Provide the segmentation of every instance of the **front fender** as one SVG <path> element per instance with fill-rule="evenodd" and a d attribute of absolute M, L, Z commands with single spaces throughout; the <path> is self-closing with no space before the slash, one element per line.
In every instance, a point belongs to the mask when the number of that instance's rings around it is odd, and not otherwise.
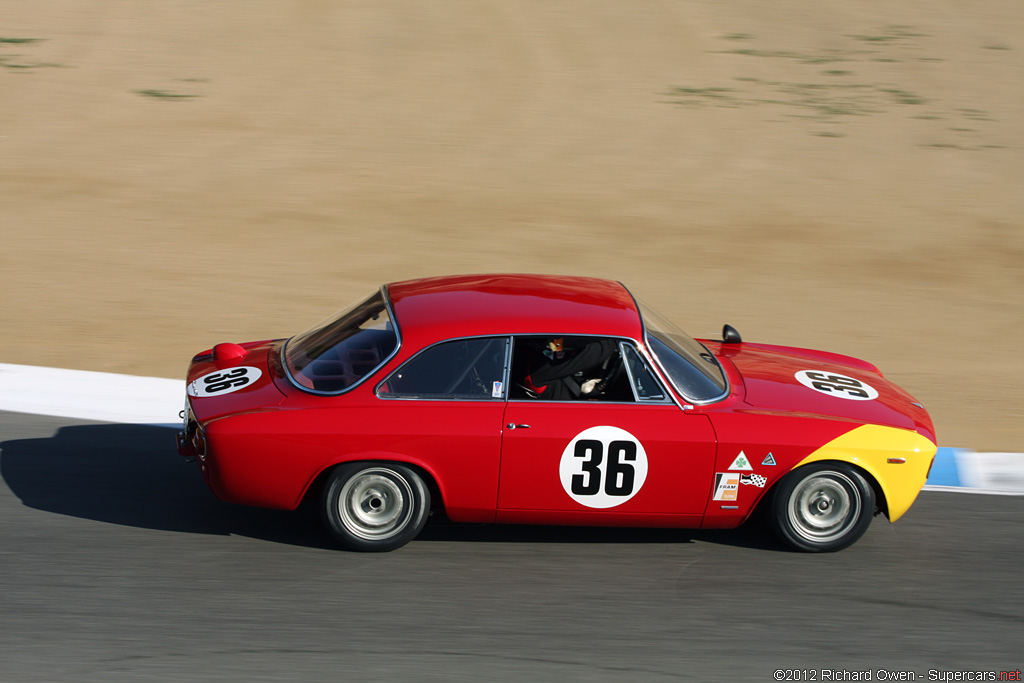
<path fill-rule="evenodd" d="M 910 508 L 926 481 L 937 447 L 931 440 L 917 432 L 879 425 L 862 425 L 830 441 L 799 462 L 794 469 L 813 462 L 826 461 L 837 461 L 849 463 L 866 471 L 877 483 L 884 497 L 890 522 L 895 522 Z"/>

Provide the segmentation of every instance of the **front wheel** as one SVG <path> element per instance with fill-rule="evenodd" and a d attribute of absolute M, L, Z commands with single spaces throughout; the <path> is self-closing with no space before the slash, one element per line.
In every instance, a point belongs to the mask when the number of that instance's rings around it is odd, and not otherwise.
<path fill-rule="evenodd" d="M 391 463 L 351 463 L 337 467 L 328 478 L 322 501 L 322 512 L 329 531 L 344 547 L 361 551 L 389 551 L 401 547 L 416 537 L 426 524 L 430 503 L 430 495 L 421 477 L 409 467 Z"/>
<path fill-rule="evenodd" d="M 851 545 L 864 534 L 871 522 L 874 513 L 875 497 L 873 488 L 855 468 L 840 462 L 821 462 L 802 467 L 791 473 L 776 486 L 773 496 L 771 522 L 775 531 L 784 542 L 796 549 L 809 552 L 827 552 L 840 550 Z"/>

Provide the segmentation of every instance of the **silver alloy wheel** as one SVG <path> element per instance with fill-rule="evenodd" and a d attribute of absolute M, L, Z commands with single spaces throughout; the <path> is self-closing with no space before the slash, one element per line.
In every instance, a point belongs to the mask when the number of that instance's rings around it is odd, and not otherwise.
<path fill-rule="evenodd" d="M 795 532 L 806 540 L 818 543 L 828 543 L 841 537 L 856 523 L 861 513 L 862 501 L 858 487 L 852 480 L 842 473 L 831 471 L 817 473 L 798 483 L 790 495 L 787 508 L 790 525 Z"/>
<path fill-rule="evenodd" d="M 412 486 L 403 476 L 394 470 L 382 468 L 370 468 L 357 473 L 346 481 L 340 492 L 337 504 L 341 522 L 352 535 L 364 540 L 377 541 L 391 538 L 406 528 L 413 516 L 414 500 Z"/>

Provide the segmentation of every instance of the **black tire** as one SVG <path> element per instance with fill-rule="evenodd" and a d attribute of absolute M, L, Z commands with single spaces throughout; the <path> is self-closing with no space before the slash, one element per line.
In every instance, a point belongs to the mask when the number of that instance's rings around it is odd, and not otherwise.
<path fill-rule="evenodd" d="M 875 494 L 873 488 L 856 468 L 841 462 L 820 462 L 801 467 L 788 475 L 774 488 L 770 518 L 773 529 L 783 542 L 798 550 L 809 552 L 834 552 L 850 546 L 864 534 L 873 519 L 875 507 Z"/>
<path fill-rule="evenodd" d="M 360 551 L 379 552 L 397 549 L 415 538 L 425 526 L 430 508 L 430 494 L 421 477 L 409 467 L 392 463 L 361 462 L 342 465 L 336 468 L 328 478 L 324 491 L 321 508 L 326 526 L 336 540 L 347 548 Z"/>

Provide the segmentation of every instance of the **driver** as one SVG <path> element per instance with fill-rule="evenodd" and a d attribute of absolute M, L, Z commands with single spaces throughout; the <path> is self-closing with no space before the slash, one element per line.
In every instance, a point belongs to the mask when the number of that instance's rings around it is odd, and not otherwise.
<path fill-rule="evenodd" d="M 600 381 L 601 366 L 617 352 L 617 344 L 614 340 L 601 338 L 590 342 L 578 348 L 566 350 L 563 337 L 549 338 L 542 353 L 532 361 L 527 375 L 524 379 L 524 385 L 544 400 L 573 400 L 592 393 Z"/>

